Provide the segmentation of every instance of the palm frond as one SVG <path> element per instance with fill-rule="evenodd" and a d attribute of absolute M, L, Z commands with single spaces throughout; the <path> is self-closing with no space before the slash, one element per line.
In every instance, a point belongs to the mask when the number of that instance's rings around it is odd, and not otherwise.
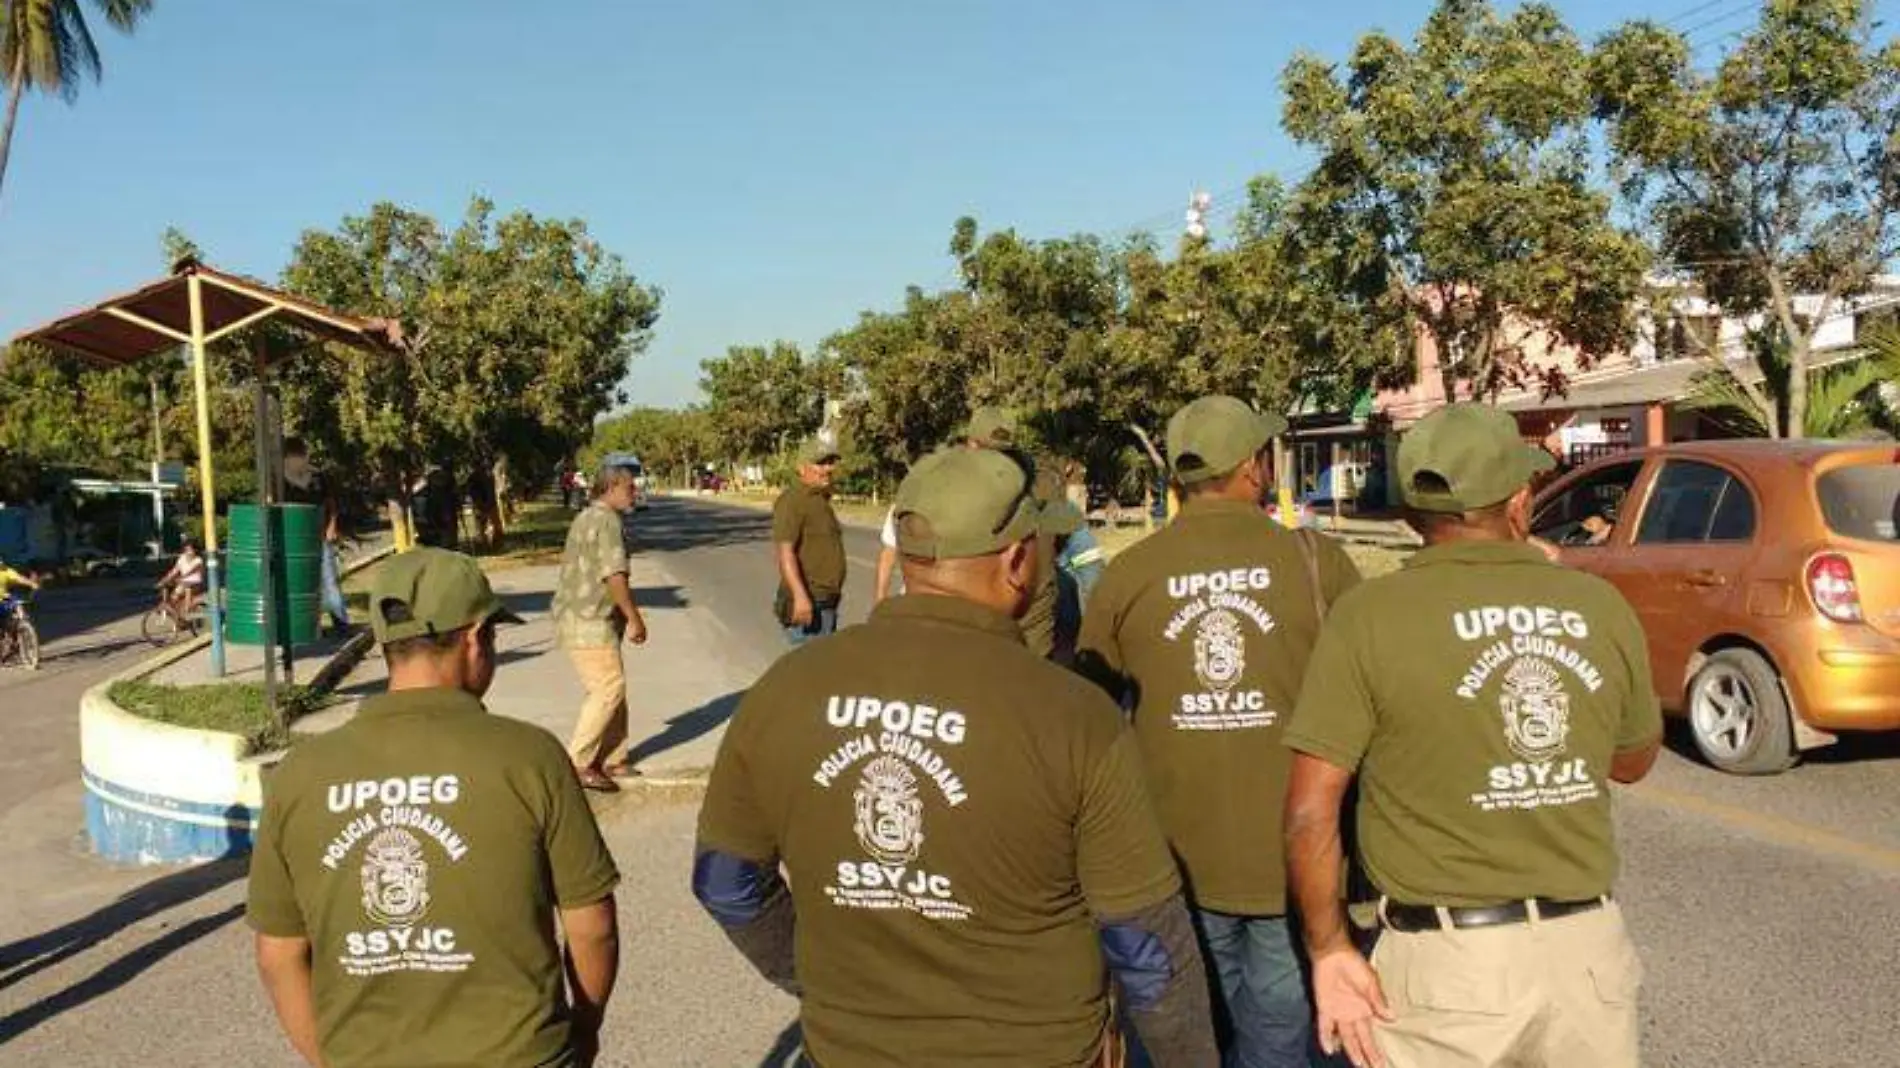
<path fill-rule="evenodd" d="M 81 0 L 0 0 L 0 73 L 22 69 L 24 86 L 71 100 L 85 79 L 99 80 L 104 66 L 95 36 L 87 22 Z M 123 32 L 131 32 L 139 19 L 151 11 L 155 0 L 90 0 L 108 24 Z"/>
<path fill-rule="evenodd" d="M 1768 436 L 1769 430 L 1767 420 L 1730 368 L 1718 365 L 1700 371 L 1690 379 L 1688 394 L 1683 400 L 1684 407 L 1701 412 L 1728 431 L 1744 436 Z"/>
<path fill-rule="evenodd" d="M 1869 360 L 1863 359 L 1850 364 L 1836 366 L 1810 373 L 1808 402 L 1804 422 L 1805 436 L 1817 439 L 1844 438 L 1863 433 L 1873 426 L 1869 404 L 1869 395 L 1875 392 L 1881 380 L 1880 369 Z"/>
<path fill-rule="evenodd" d="M 1869 418 L 1873 426 L 1891 436 L 1900 439 L 1900 323 L 1889 322 L 1868 333 L 1865 342 L 1870 351 L 1868 361 L 1877 371 L 1877 382 L 1869 394 Z"/>
<path fill-rule="evenodd" d="M 82 11 L 75 0 L 63 0 L 55 3 L 62 44 L 66 54 L 69 90 L 66 95 L 71 96 L 79 75 L 88 76 L 96 82 L 101 76 L 103 68 L 98 48 Z"/>
<path fill-rule="evenodd" d="M 122 32 L 130 33 L 136 26 L 137 21 L 152 10 L 154 0 L 93 0 L 93 6 L 98 9 L 110 25 Z"/>

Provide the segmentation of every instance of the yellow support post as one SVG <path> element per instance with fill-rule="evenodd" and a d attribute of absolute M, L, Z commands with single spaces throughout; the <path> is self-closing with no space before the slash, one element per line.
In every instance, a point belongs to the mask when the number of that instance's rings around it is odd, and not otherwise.
<path fill-rule="evenodd" d="M 211 674 L 219 679 L 225 674 L 225 649 L 221 595 L 219 543 L 216 521 L 215 479 L 210 415 L 208 403 L 208 376 L 201 279 L 194 273 L 188 277 L 188 292 L 199 459 L 200 487 L 204 528 L 203 538 L 207 572 L 206 602 L 211 638 Z"/>

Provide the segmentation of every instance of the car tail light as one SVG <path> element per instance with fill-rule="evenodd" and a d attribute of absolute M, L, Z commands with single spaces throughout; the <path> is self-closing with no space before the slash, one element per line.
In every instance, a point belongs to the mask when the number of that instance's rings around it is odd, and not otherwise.
<path fill-rule="evenodd" d="M 1864 616 L 1852 564 L 1846 557 L 1835 553 L 1825 553 L 1812 558 L 1807 569 L 1807 580 L 1810 594 L 1817 609 L 1823 616 L 1838 622 L 1862 622 Z"/>

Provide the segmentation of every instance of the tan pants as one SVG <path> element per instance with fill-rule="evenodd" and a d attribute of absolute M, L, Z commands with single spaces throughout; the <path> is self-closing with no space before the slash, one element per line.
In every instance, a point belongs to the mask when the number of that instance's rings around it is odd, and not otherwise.
<path fill-rule="evenodd" d="M 1555 920 L 1486 928 L 1406 933 L 1385 929 L 1371 959 L 1397 1021 L 1378 1027 L 1377 1036 L 1390 1068 L 1636 1068 L 1639 1064 L 1637 999 L 1643 971 L 1616 904 Z"/>
<path fill-rule="evenodd" d="M 568 749 L 573 763 L 580 768 L 598 768 L 610 757 L 617 756 L 628 740 L 628 709 L 621 647 L 617 644 L 603 647 L 569 648 L 568 654 L 587 690 Z"/>

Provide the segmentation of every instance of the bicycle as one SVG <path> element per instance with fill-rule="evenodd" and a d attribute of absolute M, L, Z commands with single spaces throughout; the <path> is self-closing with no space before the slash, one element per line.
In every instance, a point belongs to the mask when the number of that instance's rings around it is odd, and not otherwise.
<path fill-rule="evenodd" d="M 170 589 L 161 588 L 156 605 L 145 614 L 141 621 L 141 630 L 144 637 L 151 644 L 162 647 L 173 642 L 181 631 L 195 638 L 198 632 L 198 617 L 195 612 L 181 614 L 175 606 Z"/>
<path fill-rule="evenodd" d="M 27 600 L 9 595 L 0 599 L 0 606 L 6 610 L 4 619 L 0 621 L 0 665 L 12 663 L 31 671 L 37 670 L 40 664 L 40 644 L 38 634 L 27 612 Z"/>

